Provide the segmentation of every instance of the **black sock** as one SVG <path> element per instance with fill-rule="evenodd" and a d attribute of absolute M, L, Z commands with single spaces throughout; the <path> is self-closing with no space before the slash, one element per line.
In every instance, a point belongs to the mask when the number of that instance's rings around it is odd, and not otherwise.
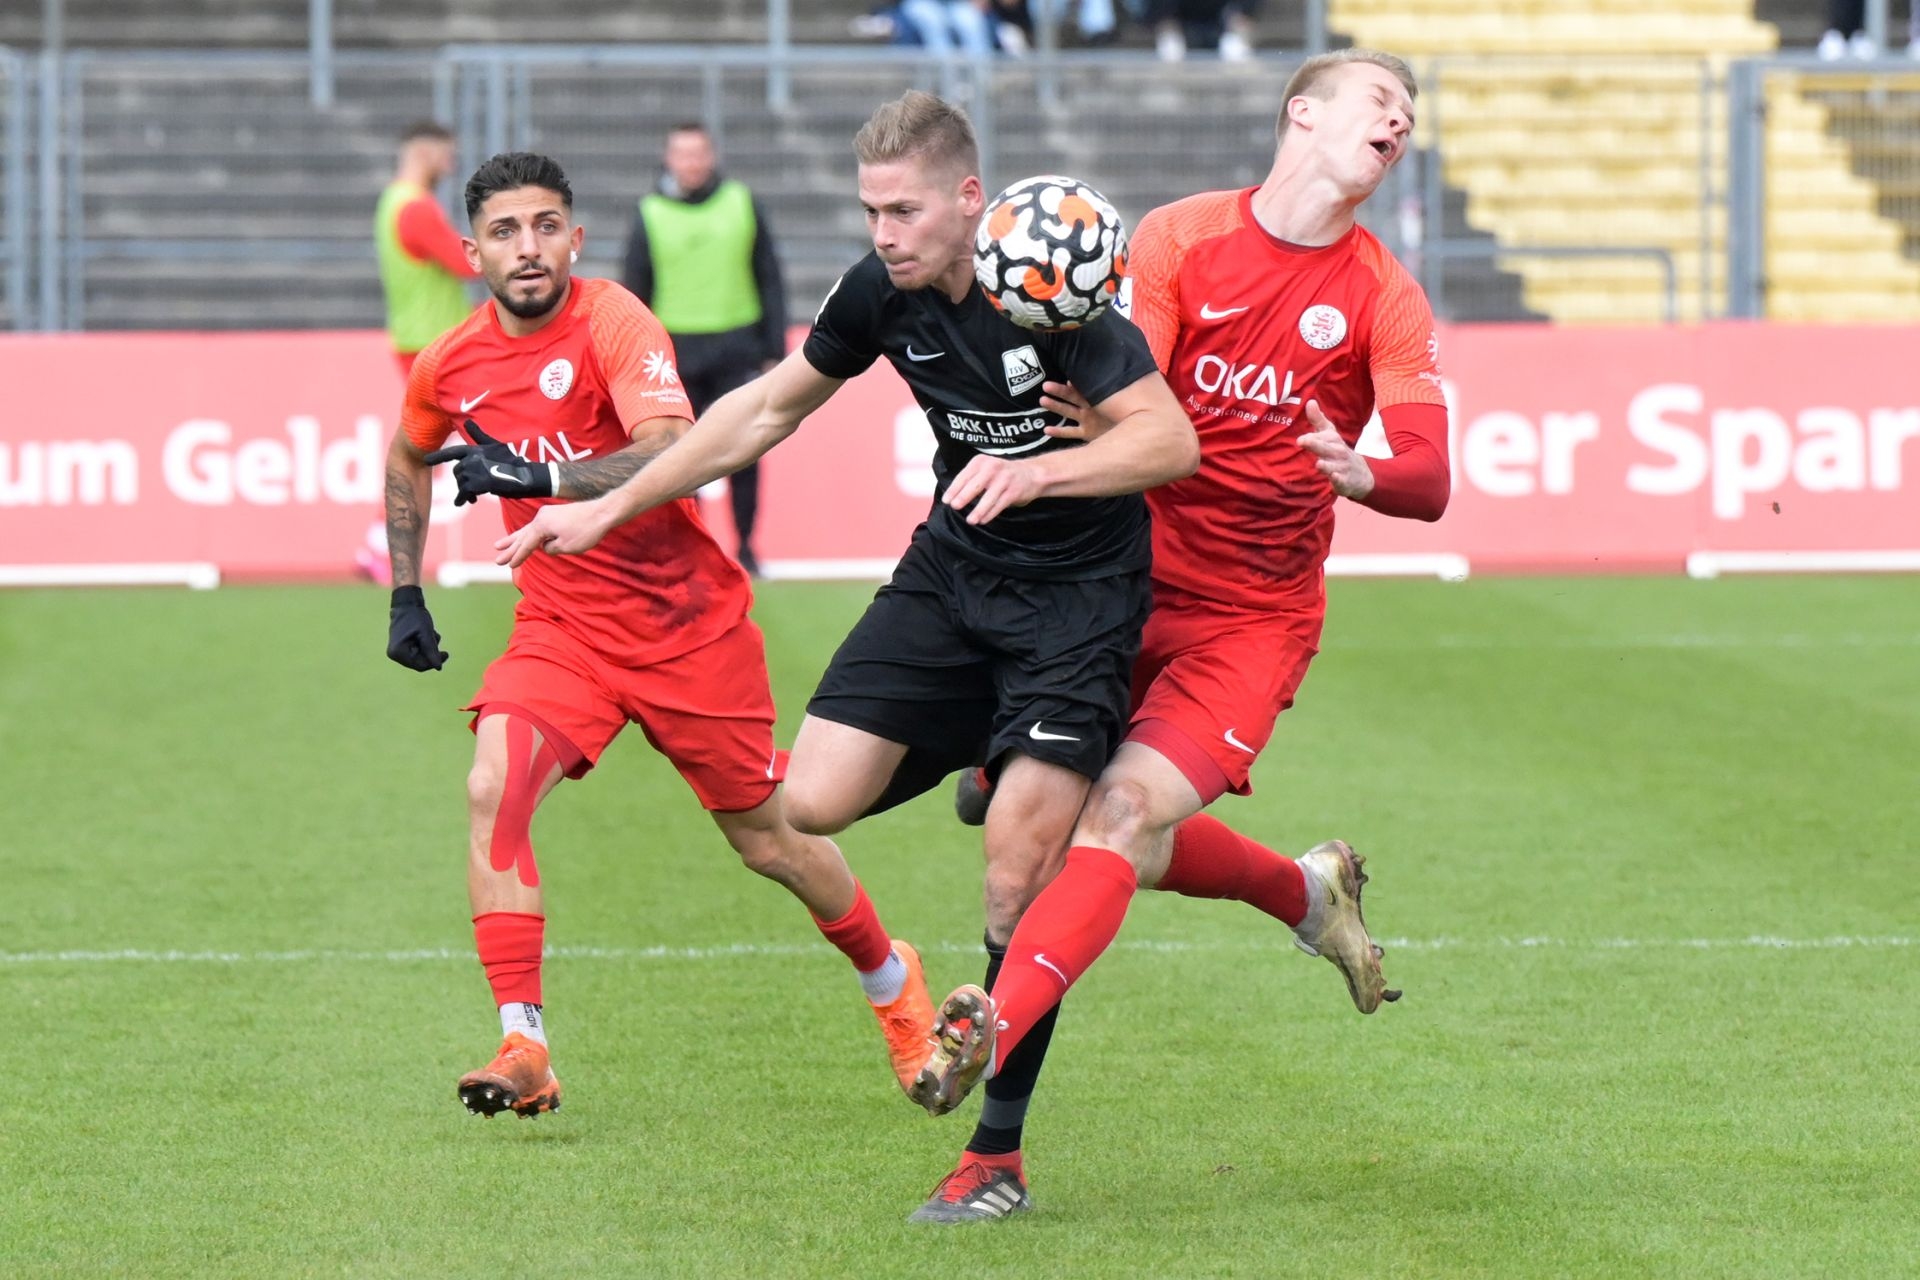
<path fill-rule="evenodd" d="M 979 1122 L 965 1150 L 981 1155 L 1004 1155 L 1020 1151 L 1026 1112 L 1057 1021 L 1058 1004 L 1037 1021 L 994 1076 L 985 1084 L 985 1098 Z M 984 942 L 989 956 L 985 985 L 990 992 L 1007 952 L 989 938 Z"/>

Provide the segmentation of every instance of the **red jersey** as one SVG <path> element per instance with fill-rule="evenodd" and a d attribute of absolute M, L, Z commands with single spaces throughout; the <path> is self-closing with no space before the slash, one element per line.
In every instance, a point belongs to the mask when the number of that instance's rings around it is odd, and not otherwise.
<path fill-rule="evenodd" d="M 1203 457 L 1198 474 L 1146 492 L 1153 515 L 1154 583 L 1232 606 L 1261 609 L 1317 595 L 1334 525 L 1334 490 L 1295 438 L 1309 432 L 1303 404 L 1313 398 L 1351 446 L 1378 408 L 1409 404 L 1444 406 L 1432 313 L 1421 289 L 1375 237 L 1358 225 L 1330 246 L 1306 251 L 1270 236 L 1253 217 L 1251 190 L 1203 193 L 1155 210 L 1141 220 L 1131 241 L 1131 318 L 1145 333 L 1161 369 L 1197 429 Z M 1389 419 L 1389 441 L 1401 449 Z"/>
<path fill-rule="evenodd" d="M 634 295 L 610 280 L 575 278 L 562 313 L 535 334 L 515 338 L 502 331 L 491 299 L 421 353 L 411 373 L 400 426 L 420 451 L 436 450 L 467 418 L 532 462 L 566 462 L 609 455 L 628 445 L 632 428 L 649 419 L 693 417 L 675 367 L 671 342 L 653 314 Z M 515 618 L 549 620 L 581 639 L 615 666 L 637 666 L 676 656 L 708 643 L 740 622 L 751 601 L 748 579 L 708 534 L 690 497 L 662 505 L 612 530 L 594 550 L 578 556 L 534 555 L 514 575 L 522 595 Z M 520 529 L 548 499 L 502 499 L 506 529 Z"/>

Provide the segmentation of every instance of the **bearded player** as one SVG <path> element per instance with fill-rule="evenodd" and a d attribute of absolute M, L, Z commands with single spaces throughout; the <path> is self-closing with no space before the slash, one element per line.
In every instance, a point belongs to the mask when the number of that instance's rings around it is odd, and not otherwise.
<path fill-rule="evenodd" d="M 689 499 L 665 504 L 614 532 L 590 555 L 535 560 L 514 575 L 521 594 L 507 651 L 490 665 L 471 703 L 476 755 L 468 781 L 470 826 L 469 889 L 477 948 L 500 1013 L 504 1041 L 493 1062 L 459 1080 L 458 1095 L 476 1113 L 534 1115 L 559 1107 L 561 1088 L 551 1069 L 540 990 L 545 911 L 530 831 L 533 813 L 562 778 L 581 778 L 625 725 L 635 722 L 681 774 L 747 867 L 786 886 L 807 906 L 821 932 L 850 959 L 882 1025 L 903 1088 L 924 1055 L 932 1011 L 916 954 L 890 937 L 832 841 L 796 832 L 783 816 L 770 689 L 761 633 L 746 615 L 752 597 L 746 577 L 709 536 Z M 518 529 L 551 501 L 594 497 L 616 488 L 685 432 L 691 415 L 665 332 L 643 303 L 612 281 L 571 278 L 584 230 L 571 221 L 571 188 L 558 165 L 544 155 L 496 155 L 473 174 L 464 193 L 472 233 L 464 248 L 493 297 L 425 350 L 415 363 L 387 467 L 386 508 L 394 577 L 388 657 L 416 671 L 438 670 L 446 660 L 418 584 L 434 464 L 451 460 L 466 492 L 476 474 L 500 497 L 508 530 Z M 461 423 L 471 444 L 439 448 Z"/>
<path fill-rule="evenodd" d="M 1447 423 L 1430 308 L 1419 286 L 1354 216 L 1410 145 L 1416 84 L 1405 62 L 1389 54 L 1354 48 L 1307 60 L 1287 85 L 1274 164 L 1261 187 L 1194 196 L 1146 215 L 1132 237 L 1131 315 L 1198 430 L 1203 460 L 1197 475 L 1153 489 L 1153 606 L 1133 678 L 1134 706 L 1127 738 L 1091 790 L 1062 871 L 1023 914 L 991 992 L 962 986 L 942 1006 L 942 1037 L 910 1095 L 950 1106 L 1001 1063 L 1116 936 L 1136 886 L 1247 902 L 1291 927 L 1301 948 L 1335 963 L 1362 1014 L 1391 999 L 1361 914 L 1362 858 L 1333 840 L 1294 860 L 1245 838 L 1200 811 L 1224 793 L 1250 794 L 1249 769 L 1293 698 L 1318 647 L 1325 605 L 1323 571 L 1340 497 L 1394 517 L 1437 520 L 1449 499 Z M 1027 1202 L 1018 1152 L 1002 1157 L 967 1156 L 945 1185 L 955 1219 L 990 1217 Z M 1061 434 L 1096 436 L 1105 426 L 1070 387 L 1052 384 L 1049 406 L 1081 422 Z M 1394 457 L 1370 461 L 1352 448 L 1377 406 Z"/>

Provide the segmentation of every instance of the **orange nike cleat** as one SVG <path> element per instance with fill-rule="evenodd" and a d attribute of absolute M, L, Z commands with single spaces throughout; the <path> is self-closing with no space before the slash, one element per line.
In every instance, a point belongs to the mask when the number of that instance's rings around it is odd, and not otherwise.
<path fill-rule="evenodd" d="M 464 1075 L 458 1083 L 458 1096 L 471 1112 L 489 1117 L 508 1109 L 525 1118 L 560 1109 L 561 1085 L 551 1070 L 547 1046 L 516 1031 L 507 1035 L 496 1058 L 484 1068 Z"/>
<path fill-rule="evenodd" d="M 886 1006 L 873 1006 L 886 1040 L 893 1070 L 903 1091 L 909 1090 L 933 1048 L 934 1012 L 921 961 L 915 948 L 902 940 L 892 940 L 892 948 L 906 966 L 907 976 L 900 994 Z"/>

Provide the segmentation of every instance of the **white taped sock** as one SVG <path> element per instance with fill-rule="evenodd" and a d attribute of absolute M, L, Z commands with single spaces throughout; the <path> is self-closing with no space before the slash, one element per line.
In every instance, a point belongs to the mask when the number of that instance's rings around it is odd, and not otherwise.
<path fill-rule="evenodd" d="M 890 951 L 887 961 L 880 968 L 870 971 L 860 971 L 858 975 L 861 986 L 869 1002 L 876 1006 L 887 1005 L 898 999 L 904 989 L 908 971 L 904 962 L 896 952 Z"/>
<path fill-rule="evenodd" d="M 1325 926 L 1325 919 L 1330 906 L 1331 893 L 1325 881 L 1310 864 L 1296 860 L 1306 883 L 1307 913 L 1300 923 L 1293 928 L 1298 937 L 1309 942 L 1318 937 Z"/>
<path fill-rule="evenodd" d="M 543 1045 L 547 1043 L 545 1032 L 542 1006 L 523 1002 L 510 1002 L 499 1006 L 503 1037 L 516 1032 Z"/>

